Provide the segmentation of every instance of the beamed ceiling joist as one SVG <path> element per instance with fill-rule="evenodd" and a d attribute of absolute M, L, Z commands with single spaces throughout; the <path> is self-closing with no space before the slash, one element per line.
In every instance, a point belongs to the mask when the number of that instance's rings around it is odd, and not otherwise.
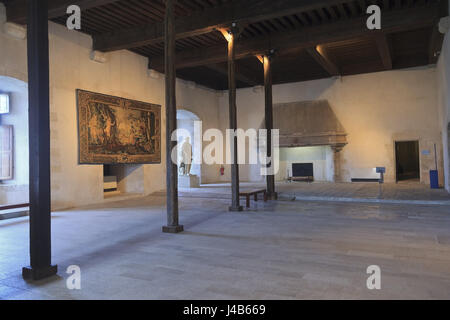
<path fill-rule="evenodd" d="M 208 33 L 219 28 L 228 27 L 234 22 L 242 25 L 300 13 L 313 10 L 349 2 L 349 0 L 285 0 L 281 1 L 267 0 L 245 0 L 247 1 L 233 2 L 229 3 L 199 12 L 190 16 L 177 19 L 176 26 L 177 39 L 181 39 L 203 34 Z M 94 49 L 105 52 L 110 51 L 140 47 L 146 45 L 158 43 L 163 41 L 163 33 L 164 27 L 162 23 L 158 23 L 118 30 L 104 34 L 94 36 Z"/>
<path fill-rule="evenodd" d="M 255 73 L 241 65 L 237 65 L 236 68 L 236 80 L 240 81 L 249 86 L 255 86 L 261 84 L 261 80 Z M 225 76 L 228 76 L 228 69 L 227 65 L 219 64 L 212 64 L 214 65 L 209 65 L 206 67 Z M 261 75 L 262 73 L 262 67 L 261 69 Z"/>
<path fill-rule="evenodd" d="M 393 66 L 392 57 L 392 53 L 391 55 L 392 50 L 391 47 L 392 47 L 389 35 L 385 34 L 380 34 L 375 37 L 375 39 L 377 46 L 383 65 L 386 70 L 391 70 Z"/>
<path fill-rule="evenodd" d="M 273 65 L 273 82 L 277 84 L 326 78 L 332 75 L 347 75 L 413 67 L 436 63 L 441 50 L 443 39 L 437 28 L 439 18 L 448 14 L 448 0 L 443 0 L 194 0 L 178 0 L 175 7 L 177 35 L 176 46 L 177 66 L 180 77 L 219 90 L 227 89 L 227 47 L 224 39 L 217 30 L 236 22 L 242 31 L 236 45 L 237 63 L 237 87 L 246 87 L 263 83 L 263 68 L 254 56 L 266 53 L 269 49 L 275 49 L 278 57 Z M 54 23 L 66 25 L 66 10 L 69 5 L 76 4 L 82 8 L 82 27 L 80 31 L 93 37 L 95 50 L 112 51 L 118 49 L 126 49 L 148 58 L 150 68 L 164 73 L 163 56 L 164 52 L 163 23 L 165 12 L 164 0 L 47 0 L 49 5 L 49 19 Z M 8 21 L 23 24 L 27 21 L 26 0 L 0 0 L 6 7 Z M 366 6 L 373 3 L 380 5 L 382 12 L 382 31 L 371 31 L 366 28 Z"/>
<path fill-rule="evenodd" d="M 77 5 L 82 9 L 80 10 L 85 10 L 109 4 L 120 0 L 54 0 L 48 0 L 48 13 L 49 19 L 59 17 L 65 15 L 67 10 L 68 6 L 73 5 Z M 7 7 L 7 13 L 8 21 L 20 24 L 26 24 L 27 20 L 27 0 L 15 0 L 10 3 Z"/>
<path fill-rule="evenodd" d="M 437 5 L 432 5 L 424 7 L 415 7 L 402 10 L 395 10 L 383 14 L 382 25 L 382 30 L 368 30 L 366 24 L 366 18 L 363 17 L 339 21 L 335 23 L 327 25 L 321 25 L 303 28 L 293 32 L 272 35 L 245 41 L 238 41 L 236 49 L 236 59 L 241 59 L 252 56 L 260 55 L 272 49 L 282 51 L 296 49 L 305 49 L 312 48 L 318 45 L 346 40 L 354 38 L 369 37 L 377 37 L 381 34 L 386 34 L 418 29 L 435 25 L 439 18 L 439 9 Z M 214 64 L 227 61 L 227 48 L 224 44 L 212 47 L 194 49 L 183 51 L 177 53 L 176 68 L 183 68 Z M 150 57 L 149 66 L 153 69 L 163 72 L 164 66 L 164 56 Z"/>
<path fill-rule="evenodd" d="M 331 76 L 338 76 L 339 74 L 339 69 L 335 63 L 334 63 L 326 49 L 323 45 L 320 45 L 314 48 L 308 48 L 307 50 L 308 52 L 315 61 Z"/>
<path fill-rule="evenodd" d="M 430 64 L 434 64 L 437 63 L 440 52 L 440 50 L 444 37 L 444 35 L 437 29 L 439 29 L 437 25 L 436 24 L 433 28 L 432 33 L 430 37 L 428 49 L 428 59 Z"/>

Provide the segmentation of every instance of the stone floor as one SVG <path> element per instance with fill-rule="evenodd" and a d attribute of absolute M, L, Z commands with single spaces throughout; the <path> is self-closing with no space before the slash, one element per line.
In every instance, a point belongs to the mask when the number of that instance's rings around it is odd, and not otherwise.
<path fill-rule="evenodd" d="M 431 189 L 427 185 L 416 183 L 383 184 L 381 198 L 380 195 L 380 187 L 378 183 L 338 183 L 316 182 L 312 183 L 302 182 L 279 182 L 276 186 L 278 193 L 285 199 L 297 197 L 297 200 L 318 200 L 339 201 L 370 202 L 374 200 L 383 203 L 395 202 L 408 204 L 406 203 L 416 202 L 420 204 L 443 204 L 450 205 L 450 195 L 445 189 Z M 180 196 L 193 197 L 205 197 L 212 198 L 231 199 L 230 185 L 226 183 L 219 183 L 217 184 L 206 184 L 201 186 L 201 188 L 187 189 L 180 188 Z M 252 183 L 244 182 L 240 184 L 242 190 L 247 190 L 257 188 L 265 188 L 265 183 Z M 162 191 L 157 194 L 164 195 Z"/>
<path fill-rule="evenodd" d="M 281 192 L 289 192 L 292 190 L 296 195 L 315 196 L 319 195 L 324 197 L 363 198 L 374 199 L 379 197 L 380 193 L 380 187 L 378 183 L 316 183 L 311 183 L 294 182 L 290 183 L 280 183 L 279 188 Z M 382 185 L 381 199 L 404 200 L 425 200 L 429 201 L 442 200 L 450 200 L 450 195 L 445 189 L 431 189 L 428 185 L 417 183 L 402 182 L 397 184 L 393 183 L 387 183 Z"/>
<path fill-rule="evenodd" d="M 53 218 L 53 259 L 59 266 L 59 276 L 46 281 L 30 284 L 21 279 L 21 267 L 28 264 L 28 218 L 0 221 L 0 299 L 357 299 L 450 298 L 450 208 L 445 206 L 373 205 L 348 203 L 290 202 L 259 202 L 250 209 L 240 213 L 228 213 L 229 200 L 189 198 L 180 198 L 181 221 L 185 226 L 186 232 L 176 235 L 163 234 L 160 227 L 165 223 L 164 197 L 154 196 L 145 198 L 117 202 L 63 212 L 55 212 Z M 78 291 L 67 290 L 65 282 L 68 276 L 65 272 L 69 265 L 79 265 L 82 273 L 82 289 Z M 368 265 L 379 265 L 382 272 L 382 290 L 370 291 L 366 286 Z"/>

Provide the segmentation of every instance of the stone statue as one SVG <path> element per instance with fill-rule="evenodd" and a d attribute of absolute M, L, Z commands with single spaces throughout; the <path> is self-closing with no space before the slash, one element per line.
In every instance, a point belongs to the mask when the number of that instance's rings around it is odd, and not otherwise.
<path fill-rule="evenodd" d="M 180 171 L 181 175 L 184 175 L 189 176 L 190 174 L 192 162 L 192 146 L 190 143 L 190 138 L 186 137 L 181 149 L 180 155 L 181 157 Z"/>

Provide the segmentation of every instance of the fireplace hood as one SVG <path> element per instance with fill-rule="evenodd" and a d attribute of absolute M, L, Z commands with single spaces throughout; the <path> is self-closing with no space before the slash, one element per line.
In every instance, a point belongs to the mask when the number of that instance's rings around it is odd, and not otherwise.
<path fill-rule="evenodd" d="M 273 129 L 280 129 L 280 147 L 328 146 L 341 148 L 347 144 L 346 133 L 327 100 L 320 100 L 316 101 L 307 101 L 290 103 L 276 104 L 273 110 L 274 124 Z"/>

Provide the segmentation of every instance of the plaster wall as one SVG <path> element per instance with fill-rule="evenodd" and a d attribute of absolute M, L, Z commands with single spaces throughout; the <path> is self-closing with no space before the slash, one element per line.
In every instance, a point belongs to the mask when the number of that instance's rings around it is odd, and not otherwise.
<path fill-rule="evenodd" d="M 67 208 L 104 201 L 103 186 L 103 165 L 78 165 L 77 117 L 75 89 L 81 89 L 162 105 L 162 157 L 161 164 L 143 165 L 134 170 L 130 169 L 126 176 L 127 189 L 141 191 L 146 195 L 165 188 L 166 167 L 165 162 L 165 132 L 164 77 L 155 78 L 148 75 L 146 58 L 125 50 L 107 54 L 107 63 L 98 63 L 90 60 L 92 37 L 70 30 L 49 21 L 50 62 L 51 162 L 52 204 L 53 209 Z M 3 24 L 6 20 L 4 5 L 0 4 L 0 75 L 27 81 L 27 62 L 26 41 L 11 37 L 4 32 Z M 217 111 L 218 105 L 217 92 L 208 89 L 194 86 L 178 79 L 177 84 L 177 104 L 201 116 L 205 127 L 215 127 L 218 123 Z M 209 178 L 214 180 L 214 172 L 219 170 L 210 169 Z"/>
<path fill-rule="evenodd" d="M 376 166 L 383 166 L 387 168 L 386 182 L 395 182 L 395 161 L 394 142 L 404 140 L 419 140 L 421 155 L 421 182 L 429 183 L 429 170 L 434 168 L 434 144 L 437 144 L 440 182 L 443 183 L 443 164 L 441 130 L 441 123 L 438 117 L 438 104 L 436 91 L 437 81 L 435 66 L 374 73 L 279 85 L 273 87 L 273 104 L 324 99 L 328 100 L 334 112 L 348 134 L 348 144 L 342 151 L 341 173 L 344 181 L 349 181 L 353 178 L 360 178 L 365 171 L 370 176 Z M 239 89 L 237 93 L 238 128 L 260 128 L 264 118 L 264 92 L 250 89 Z M 258 181 L 262 179 L 255 166 L 240 166 L 240 172 L 242 181 Z M 228 95 L 226 91 L 220 99 L 220 117 L 223 129 L 228 127 Z M 229 169 L 223 179 L 229 181 Z"/>
<path fill-rule="evenodd" d="M 450 96 L 449 98 L 450 87 L 450 37 L 447 31 L 444 41 L 437 67 L 438 94 L 439 112 L 439 117 L 440 121 L 439 126 L 442 136 L 442 142 L 444 149 L 444 159 L 445 183 L 445 187 L 450 193 L 450 183 L 449 179 L 450 169 L 450 144 L 449 136 L 450 132 L 449 128 L 450 122 Z"/>

